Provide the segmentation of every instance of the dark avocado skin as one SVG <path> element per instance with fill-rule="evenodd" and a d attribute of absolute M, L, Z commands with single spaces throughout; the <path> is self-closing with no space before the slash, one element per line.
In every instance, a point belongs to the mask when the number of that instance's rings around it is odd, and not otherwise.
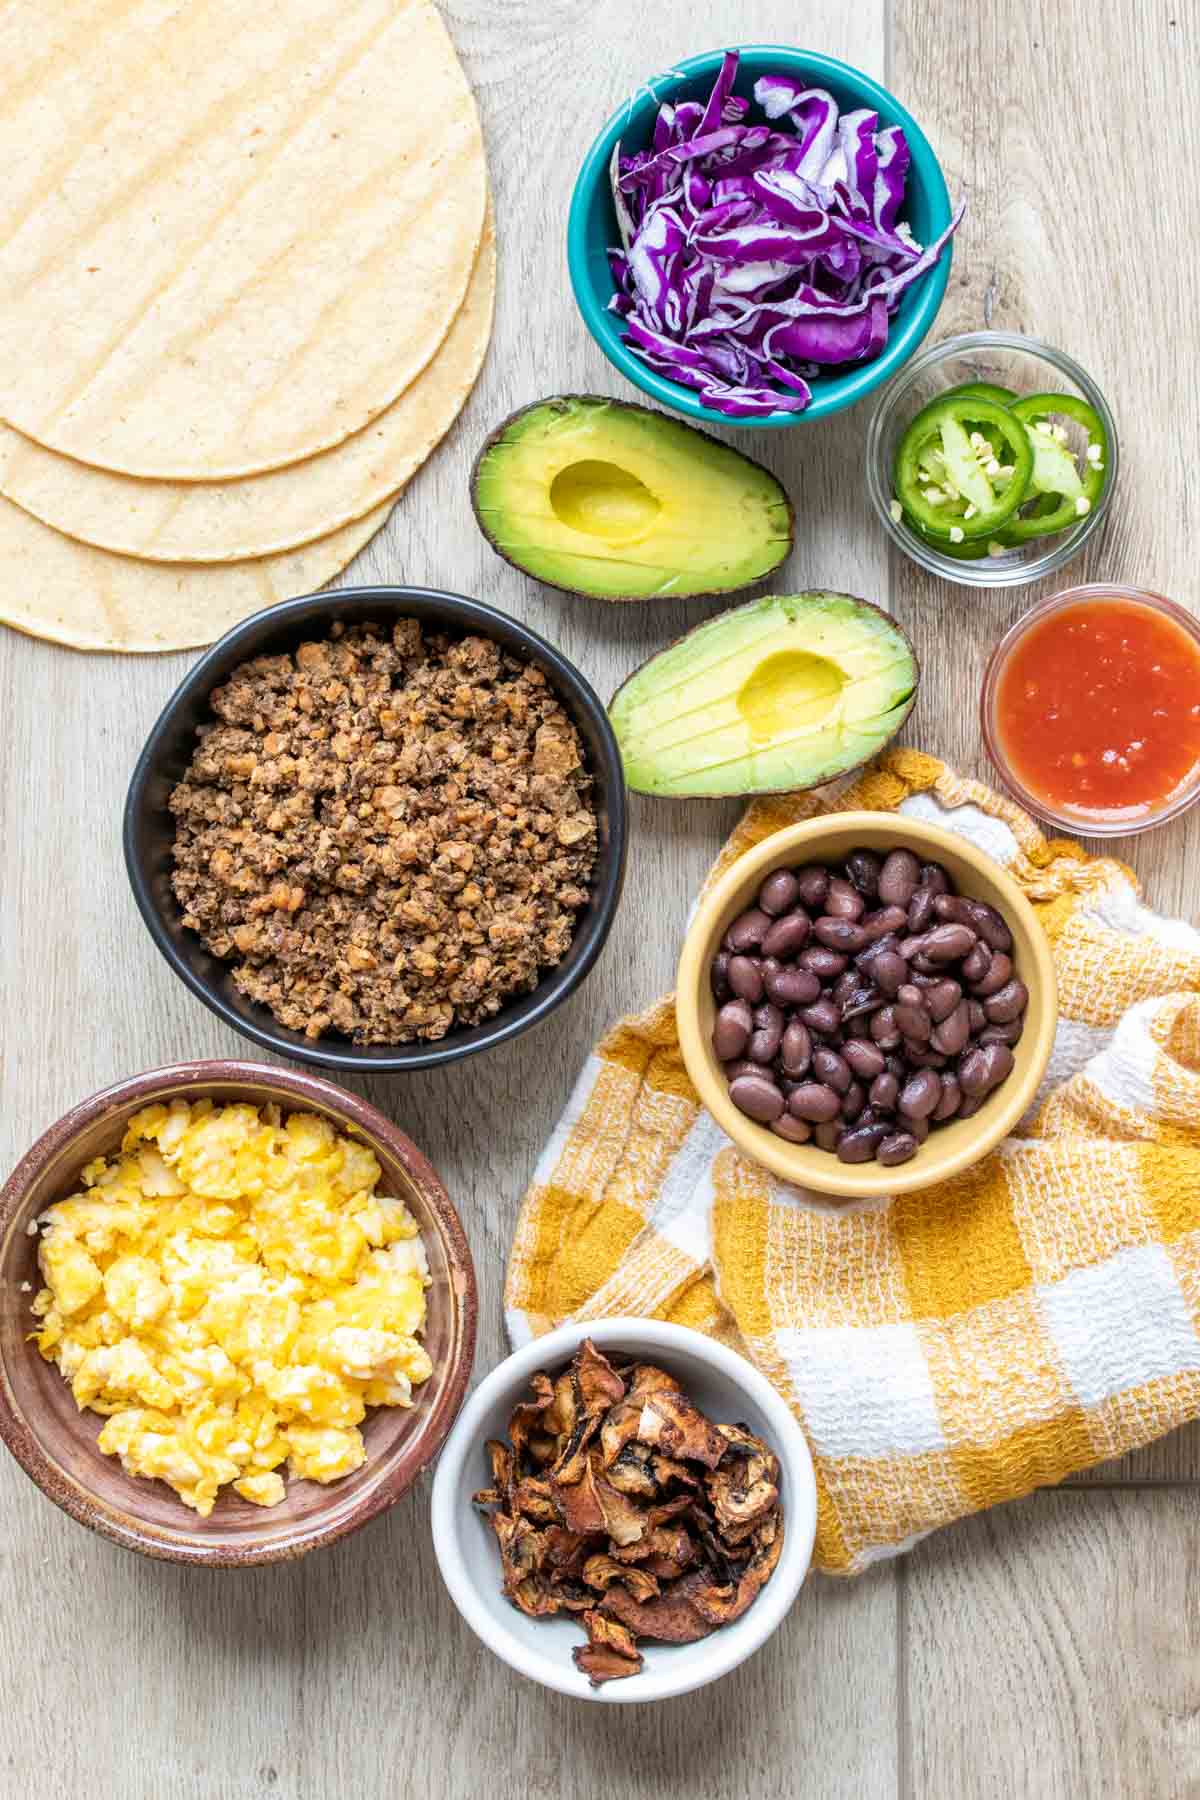
<path fill-rule="evenodd" d="M 616 594 L 596 595 L 533 576 L 504 551 L 484 523 L 477 504 L 477 481 L 482 461 L 514 423 L 532 412 L 554 407 L 564 412 L 573 403 L 600 403 L 632 413 L 667 418 L 706 442 L 727 449 L 732 447 L 712 435 L 656 409 L 606 395 L 575 393 L 552 396 L 532 402 L 508 415 L 484 440 L 473 463 L 469 483 L 472 510 L 481 533 L 498 556 L 525 577 L 549 589 L 589 600 L 597 599 L 616 604 L 653 602 L 654 597 Z M 787 547 L 779 564 L 790 554 L 795 542 L 795 506 L 779 479 L 765 465 L 738 449 L 737 453 L 744 461 L 763 472 L 779 485 L 787 507 L 788 527 Z M 671 595 L 657 597 L 670 600 L 715 597 L 744 590 L 744 583 L 727 587 L 672 591 Z M 772 571 L 767 571 L 761 579 L 766 580 Z"/>
<path fill-rule="evenodd" d="M 916 703 L 921 675 L 921 666 L 911 639 L 904 627 L 878 604 L 840 590 L 819 590 L 834 597 L 852 601 L 855 605 L 875 612 L 885 619 L 907 646 L 912 657 L 914 670 L 913 689 L 908 701 L 891 734 L 863 761 L 849 766 L 815 783 L 790 783 L 785 786 L 747 790 L 742 794 L 733 796 L 728 793 L 698 792 L 683 796 L 650 795 L 649 797 L 674 802 L 707 798 L 719 799 L 768 797 L 779 794 L 806 792 L 864 768 L 893 741 L 907 721 Z M 670 641 L 636 667 L 615 690 L 609 703 L 609 712 L 621 692 L 659 654 L 693 635 L 699 625 Z M 725 617 L 741 608 L 731 608 L 715 617 Z M 757 606 L 760 602 L 755 600 L 744 604 Z"/>

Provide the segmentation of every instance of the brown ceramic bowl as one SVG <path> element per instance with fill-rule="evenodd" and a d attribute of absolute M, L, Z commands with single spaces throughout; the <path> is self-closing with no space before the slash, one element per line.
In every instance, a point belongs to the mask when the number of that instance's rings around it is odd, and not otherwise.
<path fill-rule="evenodd" d="M 855 1200 L 907 1192 L 949 1179 L 979 1160 L 1009 1133 L 1030 1105 L 1046 1069 L 1053 1045 L 1057 1018 L 1056 980 L 1048 940 L 1020 886 L 1000 865 L 961 836 L 942 827 L 900 814 L 848 812 L 821 816 L 778 831 L 744 854 L 700 901 L 686 938 L 678 972 L 676 1004 L 680 1044 L 688 1073 L 705 1106 L 739 1148 L 780 1177 L 812 1190 Z M 709 978 L 711 962 L 729 925 L 752 901 L 765 876 L 776 868 L 813 862 L 840 863 L 858 845 L 881 852 L 903 846 L 946 867 L 962 893 L 1001 910 L 1013 935 L 1015 970 L 1030 991 L 1024 1033 L 1014 1051 L 1015 1069 L 973 1117 L 933 1129 L 910 1162 L 888 1169 L 875 1162 L 851 1165 L 812 1145 L 792 1145 L 742 1114 L 729 1099 L 727 1082 L 710 1044 L 716 1009 Z"/>
<path fill-rule="evenodd" d="M 122 1545 L 162 1559 L 215 1566 L 240 1566 L 295 1558 L 354 1531 L 397 1501 L 437 1453 L 461 1405 L 474 1357 L 477 1297 L 472 1258 L 460 1221 L 435 1171 L 403 1132 L 370 1105 L 319 1077 L 247 1062 L 211 1060 L 177 1065 L 136 1075 L 77 1105 L 45 1133 L 19 1163 L 0 1194 L 0 1436 L 31 1478 L 72 1517 Z M 75 1189 L 83 1165 L 118 1146 L 129 1117 L 142 1106 L 178 1098 L 277 1104 L 286 1112 L 311 1111 L 370 1144 L 383 1168 L 382 1192 L 405 1199 L 419 1224 L 432 1278 L 424 1340 L 435 1369 L 410 1410 L 374 1408 L 362 1425 L 368 1459 L 356 1473 L 329 1485 L 292 1480 L 282 1503 L 268 1510 L 223 1493 L 208 1519 L 199 1518 L 165 1483 L 126 1476 L 118 1460 L 95 1448 L 103 1420 L 93 1412 L 78 1412 L 67 1382 L 28 1339 L 31 1295 L 20 1284 L 40 1285 L 32 1223 L 46 1208 Z"/>

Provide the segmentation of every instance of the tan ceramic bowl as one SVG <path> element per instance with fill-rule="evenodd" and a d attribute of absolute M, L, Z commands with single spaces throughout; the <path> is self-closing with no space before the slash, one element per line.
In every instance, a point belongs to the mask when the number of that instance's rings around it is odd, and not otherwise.
<path fill-rule="evenodd" d="M 474 1357 L 477 1299 L 471 1254 L 456 1212 L 433 1169 L 404 1133 L 367 1103 L 318 1077 L 248 1062 L 207 1060 L 160 1069 L 130 1078 L 82 1102 L 43 1135 L 18 1165 L 0 1194 L 0 1436 L 31 1478 L 71 1516 L 125 1547 L 168 1560 L 217 1566 L 240 1566 L 294 1558 L 349 1534 L 395 1503 L 439 1450 L 461 1405 Z M 22 1281 L 41 1286 L 36 1262 L 37 1238 L 27 1228 L 47 1207 L 73 1190 L 87 1161 L 118 1146 L 129 1116 L 144 1105 L 177 1097 L 278 1104 L 285 1112 L 311 1111 L 370 1144 L 383 1168 L 382 1191 L 407 1201 L 420 1227 L 432 1276 L 424 1341 L 435 1369 L 410 1410 L 374 1408 L 362 1425 L 368 1460 L 355 1474 L 329 1485 L 289 1480 L 286 1499 L 269 1510 L 224 1494 L 207 1520 L 190 1510 L 165 1483 L 130 1477 L 95 1445 L 104 1420 L 92 1412 L 78 1412 L 67 1382 L 27 1338 L 32 1322 Z"/>
<path fill-rule="evenodd" d="M 1013 879 L 993 860 L 958 835 L 923 821 L 878 812 L 850 812 L 816 818 L 779 831 L 743 855 L 701 901 L 684 944 L 678 972 L 676 1004 L 680 1043 L 688 1073 L 705 1106 L 740 1149 L 780 1177 L 815 1191 L 856 1199 L 911 1191 L 946 1179 L 980 1159 L 1009 1132 L 1028 1107 L 1045 1072 L 1053 1044 L 1057 1017 L 1056 979 L 1048 943 L 1031 906 Z M 711 962 L 731 921 L 750 905 L 764 877 L 775 868 L 817 861 L 837 864 L 857 845 L 881 851 L 909 847 L 924 861 L 942 862 L 964 894 L 1001 909 L 1014 937 L 1014 968 L 1030 992 L 1024 1034 L 1014 1051 L 1015 1067 L 1007 1080 L 970 1119 L 934 1128 L 911 1162 L 889 1170 L 875 1163 L 850 1165 L 810 1145 L 791 1145 L 743 1115 L 729 1099 L 726 1081 L 710 1044 L 716 1009 L 709 978 Z"/>

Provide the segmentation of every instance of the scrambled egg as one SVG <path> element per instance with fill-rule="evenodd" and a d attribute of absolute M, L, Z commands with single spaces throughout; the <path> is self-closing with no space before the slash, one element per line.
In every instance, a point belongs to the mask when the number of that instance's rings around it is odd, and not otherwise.
<path fill-rule="evenodd" d="M 69 1380 L 77 1405 L 107 1416 L 98 1444 L 132 1475 L 162 1479 L 204 1517 L 226 1483 L 249 1502 L 272 1507 L 284 1497 L 283 1466 L 299 1477 L 327 1483 L 356 1470 L 366 1459 L 359 1427 L 368 1406 L 409 1406 L 412 1389 L 432 1374 L 431 1360 L 416 1338 L 424 1327 L 427 1266 L 416 1223 L 404 1202 L 375 1194 L 382 1172 L 372 1151 L 312 1114 L 295 1114 L 282 1121 L 277 1108 L 178 1102 L 145 1108 L 131 1119 L 119 1154 L 83 1169 L 83 1189 L 43 1215 L 39 1262 L 46 1285 L 33 1301 L 39 1350 Z"/>

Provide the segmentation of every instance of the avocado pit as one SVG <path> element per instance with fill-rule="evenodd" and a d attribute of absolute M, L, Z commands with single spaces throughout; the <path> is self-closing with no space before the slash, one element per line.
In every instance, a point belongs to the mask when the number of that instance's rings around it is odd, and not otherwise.
<path fill-rule="evenodd" d="M 613 463 L 591 458 L 567 465 L 554 477 L 550 489 L 550 504 L 557 517 L 568 527 L 612 544 L 629 543 L 650 528 L 662 505 L 639 477 Z"/>

